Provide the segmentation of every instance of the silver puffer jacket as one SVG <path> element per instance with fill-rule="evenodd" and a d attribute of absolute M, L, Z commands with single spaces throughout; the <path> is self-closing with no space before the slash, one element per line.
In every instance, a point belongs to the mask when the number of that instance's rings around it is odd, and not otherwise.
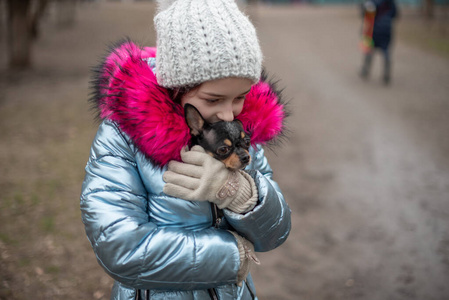
<path fill-rule="evenodd" d="M 157 162 L 129 129 L 128 119 L 115 118 L 112 112 L 114 108 L 103 103 L 99 104 L 100 110 L 107 111 L 92 144 L 81 195 L 81 212 L 87 235 L 99 263 L 110 276 L 115 279 L 111 299 L 210 299 L 216 295 L 220 299 L 257 299 L 250 275 L 242 286 L 235 285 L 240 264 L 239 252 L 235 238 L 228 230 L 233 230 L 253 243 L 256 252 L 269 251 L 282 244 L 290 232 L 290 210 L 277 184 L 272 180 L 272 171 L 261 147 L 257 144 L 251 148 L 252 161 L 246 170 L 253 178 L 258 188 L 259 200 L 255 208 L 246 214 L 237 214 L 225 209 L 223 218 L 217 229 L 214 225 L 213 209 L 209 202 L 188 201 L 163 194 L 163 175 L 167 165 Z M 97 84 L 103 87 L 111 82 L 100 79 Z M 123 79 L 119 78 L 120 90 L 124 90 Z M 99 97 L 104 97 L 105 91 L 100 89 Z M 115 85 L 119 76 L 114 74 Z M 125 96 L 117 101 L 127 101 Z M 144 57 L 139 57 L 138 62 L 144 61 Z"/>

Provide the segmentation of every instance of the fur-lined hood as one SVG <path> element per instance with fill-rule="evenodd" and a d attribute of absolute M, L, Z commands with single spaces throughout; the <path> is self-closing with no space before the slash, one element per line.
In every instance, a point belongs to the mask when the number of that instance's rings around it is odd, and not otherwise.
<path fill-rule="evenodd" d="M 146 60 L 156 55 L 156 48 L 140 47 L 128 40 L 114 47 L 106 57 L 100 66 L 94 70 L 95 74 L 92 83 L 93 91 L 91 101 L 98 110 L 100 119 L 109 119 L 117 123 L 120 129 L 129 136 L 138 149 L 142 152 L 156 165 L 160 167 L 166 165 L 171 159 L 180 160 L 180 150 L 190 142 L 190 136 L 189 129 L 185 121 L 183 108 L 170 98 L 168 90 L 158 85 L 155 75 Z M 278 137 L 282 135 L 285 126 L 284 121 L 287 115 L 285 107 L 280 98 L 280 92 L 275 90 L 274 85 L 267 82 L 264 74 L 259 83 L 255 84 L 246 98 L 242 112 L 237 117 L 243 124 L 245 129 L 251 136 L 251 144 L 262 144 L 271 143 Z"/>

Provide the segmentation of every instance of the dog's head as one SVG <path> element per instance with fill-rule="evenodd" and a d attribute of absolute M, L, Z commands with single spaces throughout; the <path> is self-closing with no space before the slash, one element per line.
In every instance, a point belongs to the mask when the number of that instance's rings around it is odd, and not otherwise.
<path fill-rule="evenodd" d="M 186 121 L 192 136 L 192 145 L 199 145 L 203 147 L 208 154 L 221 161 L 225 164 L 227 168 L 234 170 L 243 169 L 248 165 L 251 159 L 248 150 L 250 146 L 250 136 L 244 131 L 242 123 L 238 120 L 229 121 L 221 121 L 214 123 L 209 123 L 205 120 L 197 109 L 193 105 L 187 104 L 184 107 Z"/>

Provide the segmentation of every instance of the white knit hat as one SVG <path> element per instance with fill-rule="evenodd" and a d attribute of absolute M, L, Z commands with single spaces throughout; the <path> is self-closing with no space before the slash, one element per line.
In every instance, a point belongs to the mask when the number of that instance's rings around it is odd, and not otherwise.
<path fill-rule="evenodd" d="M 261 74 L 262 62 L 262 55 L 255 29 L 251 22 L 239 9 L 234 0 L 173 0 L 171 1 L 160 1 L 160 11 L 154 18 L 155 27 L 157 35 L 156 76 L 160 86 L 168 88 L 191 86 L 211 80 L 228 77 L 243 77 L 258 82 Z"/>

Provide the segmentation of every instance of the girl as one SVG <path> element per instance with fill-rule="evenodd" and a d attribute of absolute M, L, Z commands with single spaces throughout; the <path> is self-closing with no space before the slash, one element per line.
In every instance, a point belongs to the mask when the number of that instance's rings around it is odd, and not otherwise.
<path fill-rule="evenodd" d="M 261 77 L 262 56 L 254 27 L 232 0 L 180 0 L 162 4 L 156 18 L 157 48 L 140 48 L 130 41 L 125 41 L 117 45 L 98 69 L 94 83 L 94 100 L 102 121 L 92 145 L 81 196 L 81 210 L 86 232 L 100 265 L 115 281 L 111 299 L 257 299 L 249 271 L 252 264 L 258 261 L 254 251 L 269 251 L 281 245 L 286 239 L 290 230 L 290 211 L 278 186 L 272 179 L 272 171 L 260 145 L 271 141 L 282 134 L 285 111 L 278 94 Z M 219 161 L 211 158 L 201 147 L 196 146 L 189 150 L 190 133 L 184 118 L 183 107 L 187 102 L 194 105 L 208 122 L 240 120 L 251 137 L 251 162 L 244 171 L 231 172 Z M 222 198 L 217 192 L 232 179 L 237 191 Z"/>

